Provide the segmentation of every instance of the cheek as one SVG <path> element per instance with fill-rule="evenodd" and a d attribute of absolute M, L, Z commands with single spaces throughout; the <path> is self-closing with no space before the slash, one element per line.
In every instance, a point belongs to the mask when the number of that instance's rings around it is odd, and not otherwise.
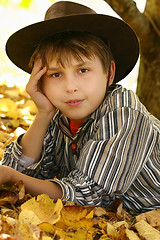
<path fill-rule="evenodd" d="M 53 92 L 55 88 L 56 87 L 54 87 L 52 82 L 47 80 L 48 79 L 46 79 L 42 81 L 42 86 L 41 84 L 42 87 L 41 88 L 44 94 L 45 92 L 46 96 L 48 94 L 52 91 Z"/>
<path fill-rule="evenodd" d="M 46 88 L 46 80 L 44 79 L 42 79 L 40 83 L 40 87 L 42 92 L 44 93 Z"/>
<path fill-rule="evenodd" d="M 102 80 L 102 82 L 101 79 L 97 82 L 97 80 L 94 84 L 93 81 L 91 85 L 90 85 L 91 87 L 89 88 L 94 97 L 96 97 L 96 95 L 103 98 L 104 94 L 105 96 L 107 85 L 107 80 L 106 82 L 103 78 Z"/>
<path fill-rule="evenodd" d="M 60 93 L 59 95 L 58 92 L 55 88 L 49 87 L 48 84 L 45 88 L 44 86 L 43 92 L 50 102 L 57 108 L 59 108 L 60 97 Z"/>
<path fill-rule="evenodd" d="M 52 103 L 56 101 L 54 100 L 57 99 L 58 95 L 57 97 L 57 92 L 56 87 L 52 86 L 54 85 L 52 84 L 48 81 L 42 81 L 41 88 L 42 92 Z"/>

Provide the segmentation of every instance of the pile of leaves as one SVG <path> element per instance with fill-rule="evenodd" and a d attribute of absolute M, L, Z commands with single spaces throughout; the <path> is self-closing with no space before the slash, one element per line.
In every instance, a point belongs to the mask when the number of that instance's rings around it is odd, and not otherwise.
<path fill-rule="evenodd" d="M 84 206 L 76 205 L 71 202 L 63 202 L 59 199 L 56 203 L 49 196 L 44 194 L 34 197 L 25 193 L 25 188 L 23 182 L 19 182 L 12 186 L 8 186 L 4 185 L 0 186 L 0 240 L 29 240 L 33 239 L 40 240 L 58 240 L 62 239 L 69 240 L 110 240 L 160 240 L 160 209 L 155 210 L 144 213 L 138 215 L 132 212 L 128 212 L 124 209 L 123 209 L 121 201 L 118 199 L 106 209 L 98 206 Z M 0 160 L 1 160 L 4 152 L 5 146 L 18 137 L 22 133 L 27 130 L 33 121 L 37 110 L 33 102 L 25 91 L 15 86 L 13 87 L 2 85 L 0 89 Z"/>
<path fill-rule="evenodd" d="M 122 203 L 118 199 L 106 209 L 99 206 L 84 206 L 76 205 L 71 202 L 63 202 L 59 199 L 55 203 L 47 194 L 38 195 L 37 197 L 33 197 L 29 194 L 25 194 L 25 188 L 23 182 L 20 181 L 10 187 L 5 185 L 0 186 L 0 208 L 1 212 L 0 219 L 0 240 L 4 239 L 11 240 L 29 240 L 33 239 L 40 240 L 51 240 L 53 239 L 58 240 L 62 239 L 69 240 L 73 239 L 76 240 L 128 240 L 137 240 L 141 239 L 150 240 L 156 240 L 160 239 L 160 209 L 155 210 L 137 215 L 132 212 L 128 212 L 122 207 Z"/>
<path fill-rule="evenodd" d="M 1 160 L 4 152 L 5 146 L 15 139 L 22 133 L 28 129 L 28 128 L 32 123 L 37 112 L 37 109 L 34 103 L 26 92 L 23 88 L 18 88 L 17 86 L 9 87 L 6 85 L 0 85 L 0 160 Z"/>

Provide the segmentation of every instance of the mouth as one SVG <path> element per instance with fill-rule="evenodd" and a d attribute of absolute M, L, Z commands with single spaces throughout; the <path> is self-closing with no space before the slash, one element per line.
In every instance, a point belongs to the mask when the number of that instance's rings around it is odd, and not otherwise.
<path fill-rule="evenodd" d="M 69 106 L 79 106 L 83 101 L 84 100 L 75 99 L 74 100 L 70 100 L 65 103 Z"/>

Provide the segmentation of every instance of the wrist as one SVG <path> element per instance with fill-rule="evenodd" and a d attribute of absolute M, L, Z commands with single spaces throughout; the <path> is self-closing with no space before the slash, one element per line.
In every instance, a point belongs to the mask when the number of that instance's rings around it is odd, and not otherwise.
<path fill-rule="evenodd" d="M 8 183 L 11 184 L 15 183 L 14 180 L 14 173 L 12 173 L 16 171 L 16 170 L 8 166 L 3 165 L 1 166 L 0 167 L 1 168 L 3 169 L 0 169 L 0 172 L 3 171 L 4 180 L 3 178 L 4 182 L 4 183 Z"/>
<path fill-rule="evenodd" d="M 50 112 L 39 111 L 41 110 L 38 111 L 36 116 L 39 118 L 43 119 L 48 120 L 50 121 L 54 116 L 56 112 L 55 110 L 54 110 Z"/>
<path fill-rule="evenodd" d="M 55 113 L 56 112 L 45 113 L 47 112 L 38 111 L 36 115 L 36 120 L 37 118 L 38 123 L 40 123 L 44 126 L 48 126 L 53 117 L 54 117 Z"/>

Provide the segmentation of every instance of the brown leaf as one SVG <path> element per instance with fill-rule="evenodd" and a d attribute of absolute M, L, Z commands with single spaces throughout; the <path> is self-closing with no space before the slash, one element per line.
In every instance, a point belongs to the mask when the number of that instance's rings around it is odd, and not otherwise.
<path fill-rule="evenodd" d="M 136 240 L 140 240 L 140 239 L 134 231 L 127 229 L 125 229 L 125 232 L 127 239 L 131 239 L 132 240 L 132 239 Z"/>
<path fill-rule="evenodd" d="M 17 182 L 16 182 L 11 189 L 11 191 L 13 191 L 17 193 L 18 193 L 19 200 L 22 200 L 25 196 L 25 188 L 24 184 L 21 180 Z"/>
<path fill-rule="evenodd" d="M 18 210 L 17 212 L 14 208 L 14 210 L 9 208 L 3 207 L 1 207 L 1 214 L 4 216 L 10 217 L 14 219 L 18 219 Z"/>
<path fill-rule="evenodd" d="M 106 215 L 107 212 L 106 211 L 104 208 L 97 206 L 99 207 L 95 207 L 94 211 L 94 215 L 99 217 L 102 216 Z"/>
<path fill-rule="evenodd" d="M 18 199 L 18 195 L 14 192 L 12 192 L 8 190 L 0 190 L 0 206 L 7 204 L 7 203 L 14 204 L 16 203 Z"/>
<path fill-rule="evenodd" d="M 154 228 L 149 224 L 145 221 L 143 220 L 141 220 L 135 224 L 135 228 L 136 228 L 140 236 L 146 240 L 159 240 L 160 238 L 160 232 L 156 229 Z"/>
<path fill-rule="evenodd" d="M 108 212 L 112 212 L 116 213 L 117 211 L 117 209 L 122 202 L 120 199 L 116 198 L 113 202 L 113 204 L 112 202 L 109 206 L 108 205 L 106 209 Z"/>

